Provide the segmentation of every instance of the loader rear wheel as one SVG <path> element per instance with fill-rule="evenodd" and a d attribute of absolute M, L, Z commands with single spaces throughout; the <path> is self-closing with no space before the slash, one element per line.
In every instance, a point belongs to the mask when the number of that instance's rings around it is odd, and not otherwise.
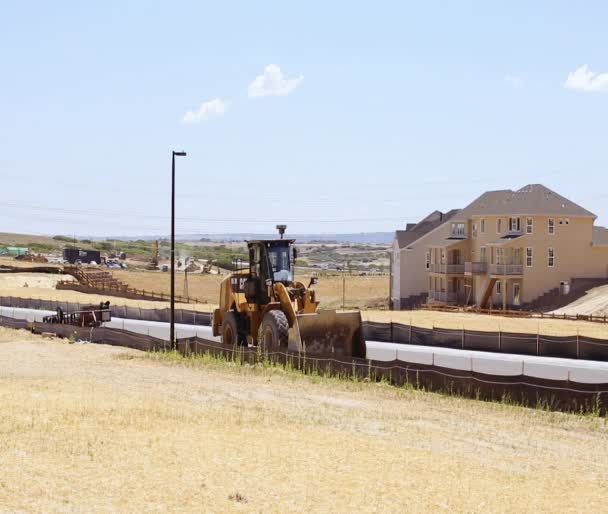
<path fill-rule="evenodd" d="M 288 343 L 288 336 L 289 324 L 286 316 L 281 310 L 271 310 L 264 315 L 260 329 L 260 342 L 265 350 L 277 349 L 281 347 L 287 347 Z"/>
<path fill-rule="evenodd" d="M 221 338 L 222 344 L 236 345 L 240 343 L 242 338 L 239 333 L 239 325 L 237 316 L 235 312 L 229 311 L 225 313 L 221 328 Z"/>

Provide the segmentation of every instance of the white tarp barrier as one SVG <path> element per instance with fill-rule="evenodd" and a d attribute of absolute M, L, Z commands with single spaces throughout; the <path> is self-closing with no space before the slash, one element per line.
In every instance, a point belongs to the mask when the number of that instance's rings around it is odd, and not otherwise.
<path fill-rule="evenodd" d="M 608 362 L 603 362 L 599 363 L 588 361 L 576 361 L 569 367 L 570 375 L 569 379 L 574 382 L 594 384 L 595 383 L 608 383 Z M 599 364 L 603 366 L 597 366 L 596 364 Z"/>
<path fill-rule="evenodd" d="M 524 359 L 522 355 L 498 354 L 485 354 L 482 352 L 472 352 L 472 371 L 489 375 L 510 376 L 514 376 L 522 374 Z"/>
<path fill-rule="evenodd" d="M 466 371 L 472 371 L 472 363 L 471 352 L 458 350 L 447 349 L 441 348 L 443 349 L 435 349 L 434 354 L 434 365 L 441 367 Z"/>
<path fill-rule="evenodd" d="M 371 360 L 384 361 L 382 362 L 391 361 L 397 359 L 397 347 L 401 346 L 394 343 L 382 343 L 370 341 L 366 343 L 366 358 Z"/>
<path fill-rule="evenodd" d="M 54 311 L 38 310 L 23 308 L 4 307 L 0 307 L 0 316 L 10 317 L 14 319 L 25 320 L 31 322 L 35 321 L 42 322 L 44 316 L 57 314 Z"/>
<path fill-rule="evenodd" d="M 570 367 L 569 365 L 570 359 L 557 359 L 558 361 L 563 360 L 569 362 L 554 362 L 556 359 L 550 357 L 544 357 L 540 359 L 546 359 L 545 361 L 531 360 L 526 359 L 524 362 L 524 375 L 544 379 L 565 381 L 569 379 L 569 373 Z"/>
<path fill-rule="evenodd" d="M 103 324 L 104 327 L 128 331 L 158 338 L 164 340 L 169 340 L 169 323 L 139 320 L 113 318 L 112 321 Z M 175 324 L 176 338 L 180 338 L 199 337 L 219 341 L 219 338 L 213 337 L 211 327 L 197 325 Z"/>
<path fill-rule="evenodd" d="M 477 372 L 490 375 L 515 376 L 523 374 L 527 376 L 544 379 L 593 384 L 598 383 L 608 383 L 608 362 L 496 353 L 423 346 L 367 341 L 367 358 L 380 361 L 390 361 L 395 359 L 416 364 L 434 365 L 452 369 Z M 111 322 L 105 323 L 108 328 L 120 329 L 168 340 L 169 332 L 169 323 L 115 318 Z M 0 307 L 0 315 L 16 319 L 41 322 L 44 316 L 55 314 L 55 312 L 21 308 Z M 181 338 L 198 336 L 202 338 L 220 341 L 218 337 L 213 337 L 211 327 L 196 325 L 176 324 L 176 337 Z"/>
<path fill-rule="evenodd" d="M 433 365 L 433 349 L 429 351 L 428 347 L 421 347 L 413 345 L 399 345 L 397 352 L 397 359 L 402 361 L 425 365 Z"/>

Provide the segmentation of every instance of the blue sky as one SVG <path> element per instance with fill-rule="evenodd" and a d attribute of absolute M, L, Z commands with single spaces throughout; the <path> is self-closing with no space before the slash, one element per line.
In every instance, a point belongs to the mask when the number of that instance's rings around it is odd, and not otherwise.
<path fill-rule="evenodd" d="M 32 2 L 4 0 L 0 5 L 0 174 L 2 181 L 0 232 L 101 234 L 160 234 L 169 232 L 170 150 L 185 149 L 189 156 L 178 161 L 178 233 L 272 231 L 276 222 L 287 221 L 291 233 L 392 231 L 435 210 L 464 206 L 485 190 L 513 188 L 540 181 L 598 214 L 598 223 L 607 224 L 608 114 L 608 5 L 604 2 L 313 2 L 101 2 Z"/>

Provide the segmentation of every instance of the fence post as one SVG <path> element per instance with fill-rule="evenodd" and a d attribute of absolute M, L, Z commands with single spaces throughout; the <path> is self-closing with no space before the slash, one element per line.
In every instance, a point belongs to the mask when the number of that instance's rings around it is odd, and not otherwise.
<path fill-rule="evenodd" d="M 498 352 L 501 353 L 502 351 L 502 341 L 501 330 L 499 326 L 498 337 Z"/>
<path fill-rule="evenodd" d="M 463 324 L 462 330 L 462 334 L 461 341 L 462 349 L 464 349 L 465 343 L 465 331 L 464 326 Z"/>
<path fill-rule="evenodd" d="M 577 327 L 577 331 L 576 348 L 576 355 L 577 359 L 580 359 L 580 337 L 579 330 Z"/>
<path fill-rule="evenodd" d="M 409 344 L 413 343 L 412 342 L 412 320 L 410 317 L 409 334 Z"/>
<path fill-rule="evenodd" d="M 390 324 L 390 342 L 392 343 L 394 342 L 393 333 L 393 323 L 391 319 Z"/>
<path fill-rule="evenodd" d="M 537 333 L 536 350 L 537 355 L 540 355 L 540 339 L 539 334 L 540 330 L 540 326 L 538 324 Z"/>

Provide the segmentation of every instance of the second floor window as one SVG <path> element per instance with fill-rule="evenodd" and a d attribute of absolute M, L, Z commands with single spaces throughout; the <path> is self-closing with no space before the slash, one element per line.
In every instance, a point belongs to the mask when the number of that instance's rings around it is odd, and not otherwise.
<path fill-rule="evenodd" d="M 526 233 L 528 234 L 532 234 L 533 232 L 533 218 L 527 218 L 526 221 Z"/>
<path fill-rule="evenodd" d="M 484 263 L 487 262 L 487 251 L 485 246 L 481 246 L 483 247 L 480 247 L 480 262 Z"/>
<path fill-rule="evenodd" d="M 463 223 L 456 223 L 452 224 L 452 235 L 455 236 L 464 237 L 465 235 L 465 224 Z"/>
<path fill-rule="evenodd" d="M 502 231 L 502 220 L 503 219 L 499 218 L 496 221 L 496 230 L 497 234 L 500 234 Z"/>
<path fill-rule="evenodd" d="M 499 265 L 504 264 L 503 259 L 504 253 L 502 248 L 496 248 L 496 265 L 497 263 Z"/>
<path fill-rule="evenodd" d="M 480 224 L 481 233 L 485 233 L 485 219 L 481 219 Z"/>
<path fill-rule="evenodd" d="M 532 267 L 533 257 L 533 251 L 531 247 L 527 247 L 526 250 L 526 266 L 528 267 Z"/>
<path fill-rule="evenodd" d="M 495 287 L 497 296 L 502 294 L 502 283 L 501 281 L 497 281 Z"/>
<path fill-rule="evenodd" d="M 555 233 L 555 219 L 553 218 L 549 218 L 548 221 L 548 232 L 551 236 L 552 235 Z"/>
<path fill-rule="evenodd" d="M 554 248 L 550 247 L 548 250 L 548 267 L 554 267 L 555 255 Z"/>
<path fill-rule="evenodd" d="M 426 253 L 426 259 L 425 266 L 428 271 L 430 269 L 431 259 L 431 253 L 432 252 L 428 251 Z"/>
<path fill-rule="evenodd" d="M 518 217 L 513 217 L 509 218 L 509 228 L 510 232 L 520 232 L 521 230 L 521 219 Z"/>

